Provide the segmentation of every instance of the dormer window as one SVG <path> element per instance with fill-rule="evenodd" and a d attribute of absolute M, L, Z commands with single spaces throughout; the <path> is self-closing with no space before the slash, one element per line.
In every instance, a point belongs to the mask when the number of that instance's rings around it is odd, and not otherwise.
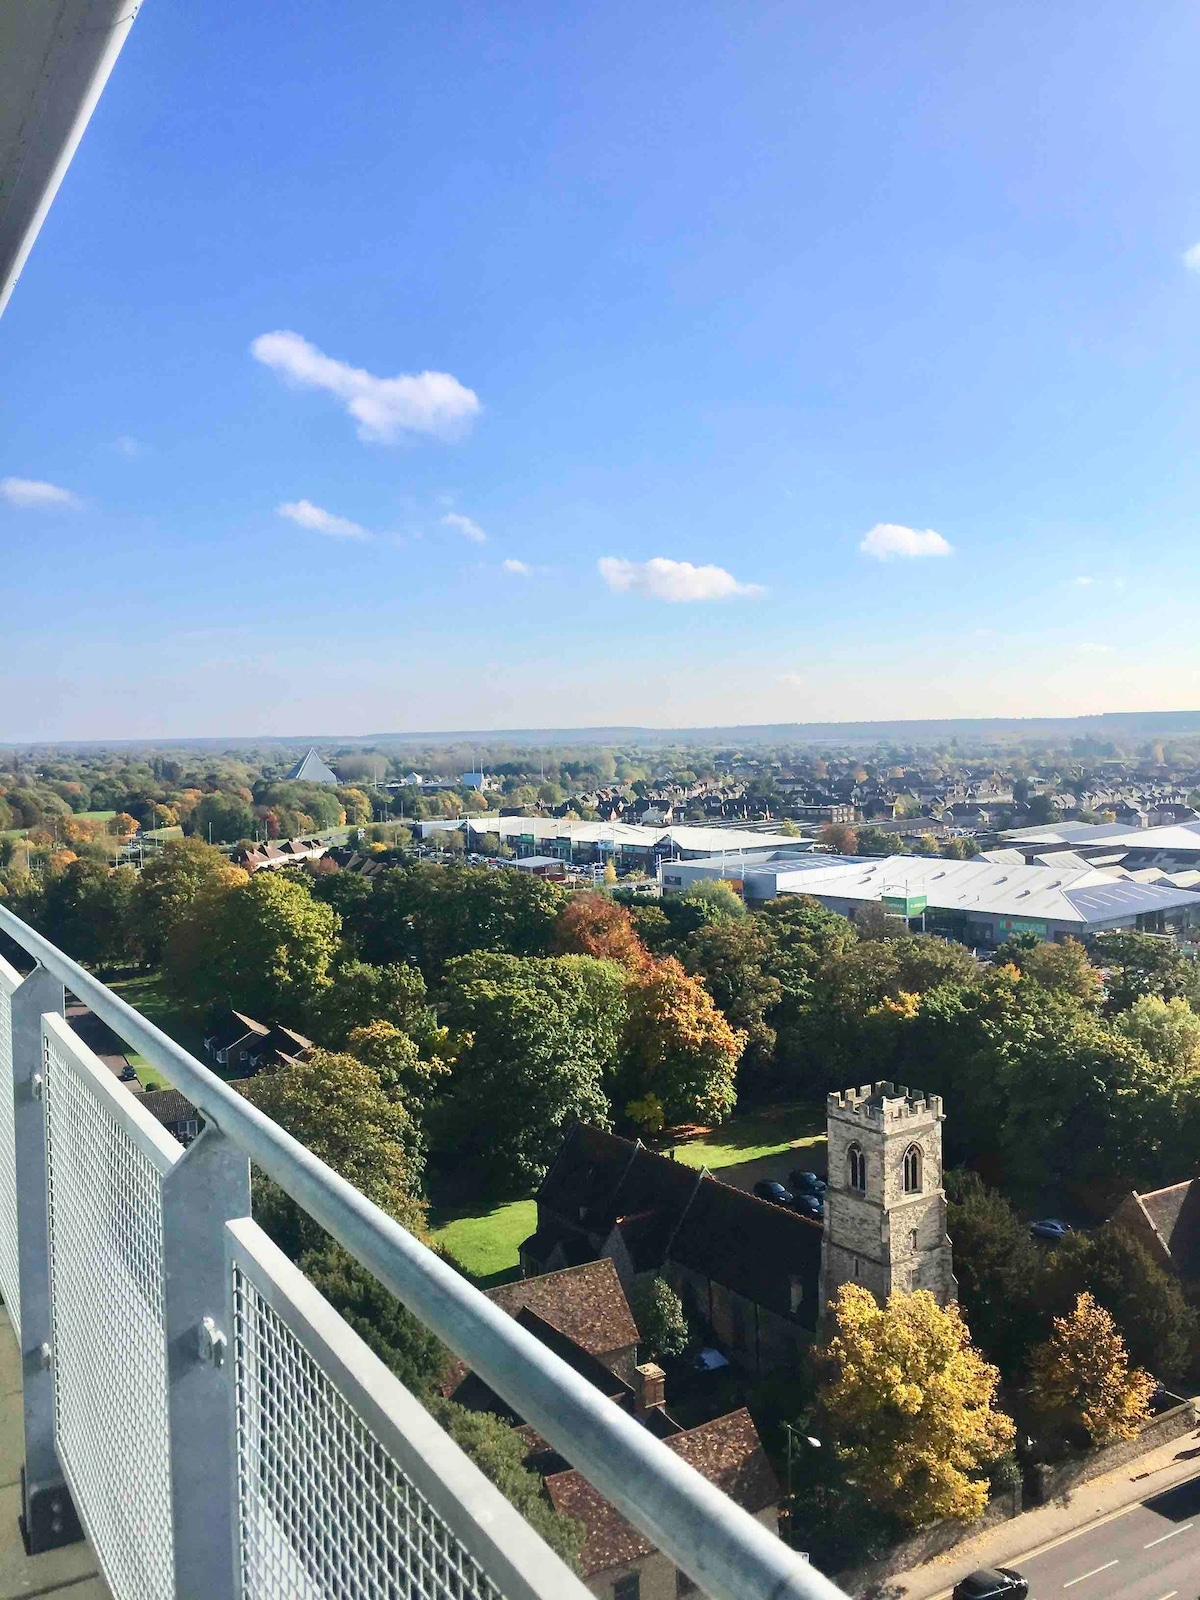
<path fill-rule="evenodd" d="M 866 1154 L 858 1143 L 850 1144 L 847 1154 L 847 1175 L 848 1187 L 855 1192 L 864 1193 L 866 1189 Z"/>
<path fill-rule="evenodd" d="M 906 1150 L 903 1160 L 903 1187 L 905 1193 L 920 1193 L 922 1189 L 922 1153 L 920 1147 L 914 1144 Z"/>

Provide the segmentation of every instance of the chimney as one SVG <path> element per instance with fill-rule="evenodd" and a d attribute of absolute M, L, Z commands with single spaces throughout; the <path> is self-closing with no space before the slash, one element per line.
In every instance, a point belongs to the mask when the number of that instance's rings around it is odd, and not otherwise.
<path fill-rule="evenodd" d="M 661 1409 L 665 1406 L 665 1371 L 653 1361 L 634 1367 L 635 1415 L 643 1416 L 652 1410 Z"/>

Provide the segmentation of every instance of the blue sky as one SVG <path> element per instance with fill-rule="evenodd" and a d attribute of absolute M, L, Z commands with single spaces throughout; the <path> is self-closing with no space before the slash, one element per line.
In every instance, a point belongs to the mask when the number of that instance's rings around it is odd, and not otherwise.
<path fill-rule="evenodd" d="M 200 6 L 147 0 L 3 321 L 0 403 L 0 738 L 91 738 L 1055 713 L 1200 706 L 1200 366 L 1200 163 L 1200 13 L 1188 3 L 797 4 L 529 3 Z"/>

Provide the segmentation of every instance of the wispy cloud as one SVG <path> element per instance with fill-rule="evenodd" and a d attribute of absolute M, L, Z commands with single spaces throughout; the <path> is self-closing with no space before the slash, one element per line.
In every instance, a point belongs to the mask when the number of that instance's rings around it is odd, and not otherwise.
<path fill-rule="evenodd" d="M 352 520 L 330 512 L 305 499 L 284 503 L 277 507 L 277 514 L 306 529 L 332 537 L 364 540 L 373 537 L 369 531 Z"/>
<path fill-rule="evenodd" d="M 1096 583 L 1096 579 L 1088 575 L 1078 575 L 1072 581 L 1073 585 L 1077 587 L 1091 587 Z"/>
<path fill-rule="evenodd" d="M 788 688 L 801 689 L 807 687 L 807 681 L 800 673 L 790 672 L 779 675 L 779 682 Z"/>
<path fill-rule="evenodd" d="M 128 461 L 140 458 L 145 452 L 145 446 L 137 439 L 129 435 L 121 435 L 114 441 L 113 448 Z"/>
<path fill-rule="evenodd" d="M 24 509 L 49 509 L 53 508 L 78 509 L 83 502 L 71 491 L 48 482 L 14 477 L 6 477 L 0 481 L 0 496 L 11 505 Z"/>
<path fill-rule="evenodd" d="M 877 560 L 886 561 L 897 557 L 902 558 L 944 557 L 953 553 L 953 547 L 942 535 L 931 529 L 919 530 L 896 524 L 877 524 L 865 535 L 858 547 L 861 552 Z"/>
<path fill-rule="evenodd" d="M 674 603 L 718 600 L 736 596 L 751 597 L 765 592 L 762 586 L 740 582 L 728 571 L 716 565 L 695 565 L 689 562 L 657 557 L 641 563 L 622 558 L 606 557 L 598 561 L 598 572 L 611 589 L 618 592 L 633 592 Z"/>
<path fill-rule="evenodd" d="M 325 390 L 339 400 L 357 423 L 359 437 L 365 441 L 391 443 L 412 434 L 451 439 L 459 437 L 482 407 L 476 394 L 448 373 L 429 371 L 383 378 L 328 356 L 296 332 L 282 330 L 258 336 L 250 346 L 253 357 L 296 385 Z"/>
<path fill-rule="evenodd" d="M 1191 270 L 1200 273 L 1200 242 L 1197 242 L 1184 253 L 1183 260 L 1186 267 Z"/>
<path fill-rule="evenodd" d="M 470 541 L 480 544 L 487 542 L 487 535 L 480 525 L 471 518 L 456 512 L 450 512 L 443 516 L 441 520 L 443 525 L 454 529 L 459 532 Z"/>
<path fill-rule="evenodd" d="M 503 570 L 511 574 L 526 576 L 531 575 L 533 570 L 531 566 L 523 561 L 515 558 L 506 558 L 502 563 Z"/>

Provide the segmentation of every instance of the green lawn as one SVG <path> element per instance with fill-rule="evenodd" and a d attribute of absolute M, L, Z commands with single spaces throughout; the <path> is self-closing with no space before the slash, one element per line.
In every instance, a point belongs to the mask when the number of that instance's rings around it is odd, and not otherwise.
<path fill-rule="evenodd" d="M 442 1245 L 464 1271 L 482 1287 L 490 1287 L 518 1276 L 518 1247 L 536 1228 L 536 1203 L 531 1200 L 521 1200 L 469 1213 L 434 1213 L 432 1233 L 435 1243 Z"/>
<path fill-rule="evenodd" d="M 675 1145 L 675 1160 L 697 1168 L 704 1166 L 713 1171 L 820 1142 L 826 1135 L 826 1114 L 824 1106 L 811 1102 L 798 1102 L 763 1109 L 735 1117 L 708 1136 Z"/>
<path fill-rule="evenodd" d="M 81 819 L 95 821 L 106 821 L 110 820 L 118 814 L 115 810 L 96 810 L 74 814 Z"/>
<path fill-rule="evenodd" d="M 127 1002 L 193 1055 L 203 1056 L 203 1029 L 179 1015 L 173 1003 L 164 993 L 159 972 L 152 973 L 113 980 L 109 986 Z M 142 1082 L 145 1064 L 140 1057 L 134 1056 L 130 1058 Z M 149 1075 L 156 1081 L 164 1081 L 156 1069 L 149 1069 Z"/>

